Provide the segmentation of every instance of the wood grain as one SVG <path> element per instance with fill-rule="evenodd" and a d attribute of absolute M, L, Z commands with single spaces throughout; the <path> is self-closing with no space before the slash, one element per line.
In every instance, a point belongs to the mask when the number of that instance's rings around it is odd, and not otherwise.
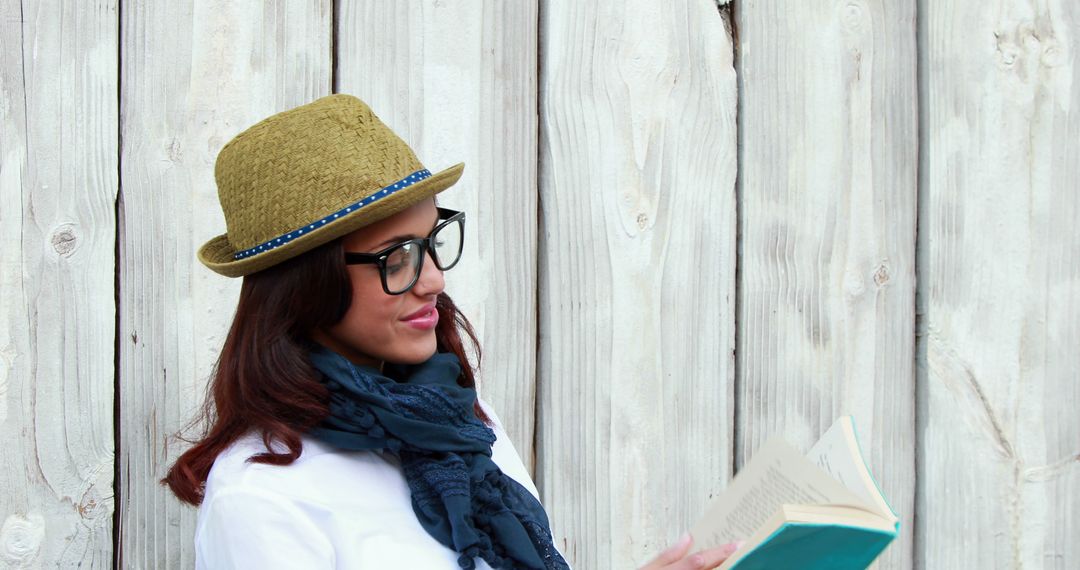
<path fill-rule="evenodd" d="M 359 95 L 436 170 L 464 160 L 465 177 L 439 201 L 468 212 L 466 257 L 447 277 L 448 290 L 478 328 L 484 348 L 481 388 L 535 474 L 560 548 L 577 568 L 636 568 L 687 528 L 765 438 L 777 432 L 806 447 L 840 414 L 854 414 L 873 470 L 902 521 L 901 536 L 878 564 L 885 568 L 1071 568 L 1080 557 L 1080 356 L 1080 158 L 1080 11 L 1075 2 L 919 3 L 910 0 L 789 3 L 703 0 L 393 2 L 153 2 L 0 0 L 0 439 L 0 567 L 191 568 L 195 508 L 181 505 L 157 482 L 184 446 L 170 437 L 194 415 L 235 306 L 239 283 L 205 270 L 194 258 L 197 247 L 224 229 L 212 174 L 216 151 L 241 129 L 274 112 L 335 91 Z M 736 14 L 737 62 L 723 19 L 727 9 Z M 112 528 L 114 482 L 119 490 L 119 528 Z"/>
<path fill-rule="evenodd" d="M 882 568 L 911 568 L 914 491 L 914 311 L 917 181 L 916 33 L 914 1 L 783 2 L 749 0 L 737 4 L 740 88 L 740 292 L 736 461 L 740 467 L 767 437 L 778 433 L 805 450 L 841 415 L 852 414 L 871 469 L 901 520 L 901 535 L 878 560 Z"/>
<path fill-rule="evenodd" d="M 235 307 L 240 281 L 223 278 L 199 264 L 194 253 L 202 243 L 225 230 L 212 171 L 218 150 L 238 132 L 271 114 L 330 93 L 332 12 L 330 0 L 303 3 L 279 1 L 241 3 L 203 0 L 182 0 L 174 2 L 128 2 L 122 11 L 122 132 L 120 230 L 120 353 L 119 372 L 120 416 L 121 568 L 192 568 L 192 545 L 196 509 L 179 503 L 158 481 L 185 446 L 170 437 L 194 415 Z"/>
<path fill-rule="evenodd" d="M 539 278 L 539 429 L 537 474 L 558 546 L 578 568 L 633 568 L 651 559 L 701 515 L 709 498 L 723 488 L 731 473 L 735 266 L 736 87 L 731 40 L 715 2 L 651 0 L 584 2 L 560 0 L 541 6 L 541 126 Z"/>
<path fill-rule="evenodd" d="M 439 204 L 467 212 L 465 252 L 460 263 L 446 274 L 446 290 L 477 329 L 483 353 L 479 382 L 481 396 L 494 407 L 528 468 L 532 468 L 535 400 L 536 310 L 537 10 L 536 0 L 518 2 L 425 0 L 412 2 L 341 2 L 337 25 L 336 91 L 356 95 L 370 104 L 377 115 L 411 146 L 432 172 L 462 161 L 467 165 L 459 183 L 438 196 Z"/>
<path fill-rule="evenodd" d="M 3 442 L 0 469 L 0 565 L 6 568 L 82 567 L 101 568 L 110 565 L 112 545 L 113 479 L 114 242 L 117 183 L 117 14 L 115 1 L 67 3 L 0 1 L 0 264 L 0 438 Z"/>
<path fill-rule="evenodd" d="M 918 566 L 929 568 L 1074 568 L 1080 556 L 1080 418 L 1076 412 L 1080 393 L 1080 249 L 1080 159 L 1080 8 L 1075 1 L 1053 0 L 1045 2 L 997 2 L 978 7 L 962 3 L 921 3 L 921 75 L 923 110 L 920 239 L 920 364 Z"/>

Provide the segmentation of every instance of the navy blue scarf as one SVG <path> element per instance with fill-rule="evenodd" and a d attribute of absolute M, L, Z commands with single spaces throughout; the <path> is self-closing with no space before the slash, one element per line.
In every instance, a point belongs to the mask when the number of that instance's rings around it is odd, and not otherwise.
<path fill-rule="evenodd" d="M 311 435 L 336 447 L 348 450 L 372 450 L 390 452 L 399 458 L 410 490 L 414 512 L 424 529 L 439 542 L 459 553 L 459 565 L 464 569 L 474 569 L 474 558 L 481 558 L 494 568 L 561 569 L 569 568 L 553 545 L 546 512 L 536 498 L 516 481 L 502 473 L 490 457 L 495 434 L 473 414 L 476 391 L 456 384 L 462 365 L 453 353 L 438 353 L 422 364 L 407 366 L 386 364 L 384 374 L 369 366 L 357 365 L 320 345 L 309 354 L 330 392 L 330 416 Z"/>

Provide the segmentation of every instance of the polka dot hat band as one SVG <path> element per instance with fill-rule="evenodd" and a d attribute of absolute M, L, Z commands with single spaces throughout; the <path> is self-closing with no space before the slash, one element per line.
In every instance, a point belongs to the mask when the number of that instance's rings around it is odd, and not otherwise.
<path fill-rule="evenodd" d="M 422 165 L 408 145 L 379 120 L 365 103 L 351 95 L 337 94 L 270 116 L 239 134 L 222 148 L 216 161 L 215 177 L 228 231 L 204 244 L 198 251 L 198 259 L 213 271 L 233 278 L 262 270 L 389 216 L 449 188 L 460 178 L 464 165 L 459 163 L 433 175 Z"/>

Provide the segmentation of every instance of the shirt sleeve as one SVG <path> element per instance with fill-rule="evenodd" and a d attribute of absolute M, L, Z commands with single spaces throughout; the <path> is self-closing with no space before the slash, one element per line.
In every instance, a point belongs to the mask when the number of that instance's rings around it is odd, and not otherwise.
<path fill-rule="evenodd" d="M 329 569 L 335 567 L 335 554 L 329 538 L 316 527 L 305 513 L 285 497 L 256 489 L 246 488 L 226 488 L 219 491 L 201 508 L 206 510 L 202 517 L 202 524 L 196 536 L 197 567 L 209 570 L 225 570 L 258 568 L 268 570 L 301 568 L 310 569 Z"/>
<path fill-rule="evenodd" d="M 507 434 L 500 419 L 490 404 L 478 397 L 478 403 L 492 421 L 492 429 L 498 439 L 493 447 L 493 459 L 503 472 L 517 481 L 539 500 L 539 493 L 531 476 L 524 464 L 512 441 Z"/>

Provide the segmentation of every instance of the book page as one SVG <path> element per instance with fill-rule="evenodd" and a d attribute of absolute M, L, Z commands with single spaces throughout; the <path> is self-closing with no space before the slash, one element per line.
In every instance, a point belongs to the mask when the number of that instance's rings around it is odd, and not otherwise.
<path fill-rule="evenodd" d="M 739 540 L 749 539 L 761 525 L 776 513 L 782 504 L 841 504 L 870 509 L 866 502 L 821 471 L 803 455 L 779 438 L 774 438 L 767 441 L 746 466 L 736 476 L 726 491 L 717 499 L 704 516 L 691 530 L 697 548 L 708 548 Z"/>
<path fill-rule="evenodd" d="M 863 458 L 855 436 L 853 420 L 850 416 L 842 416 L 825 432 L 819 440 L 806 454 L 807 458 L 823 470 L 861 498 L 883 516 L 895 520 L 895 516 L 888 504 L 881 495 Z"/>

